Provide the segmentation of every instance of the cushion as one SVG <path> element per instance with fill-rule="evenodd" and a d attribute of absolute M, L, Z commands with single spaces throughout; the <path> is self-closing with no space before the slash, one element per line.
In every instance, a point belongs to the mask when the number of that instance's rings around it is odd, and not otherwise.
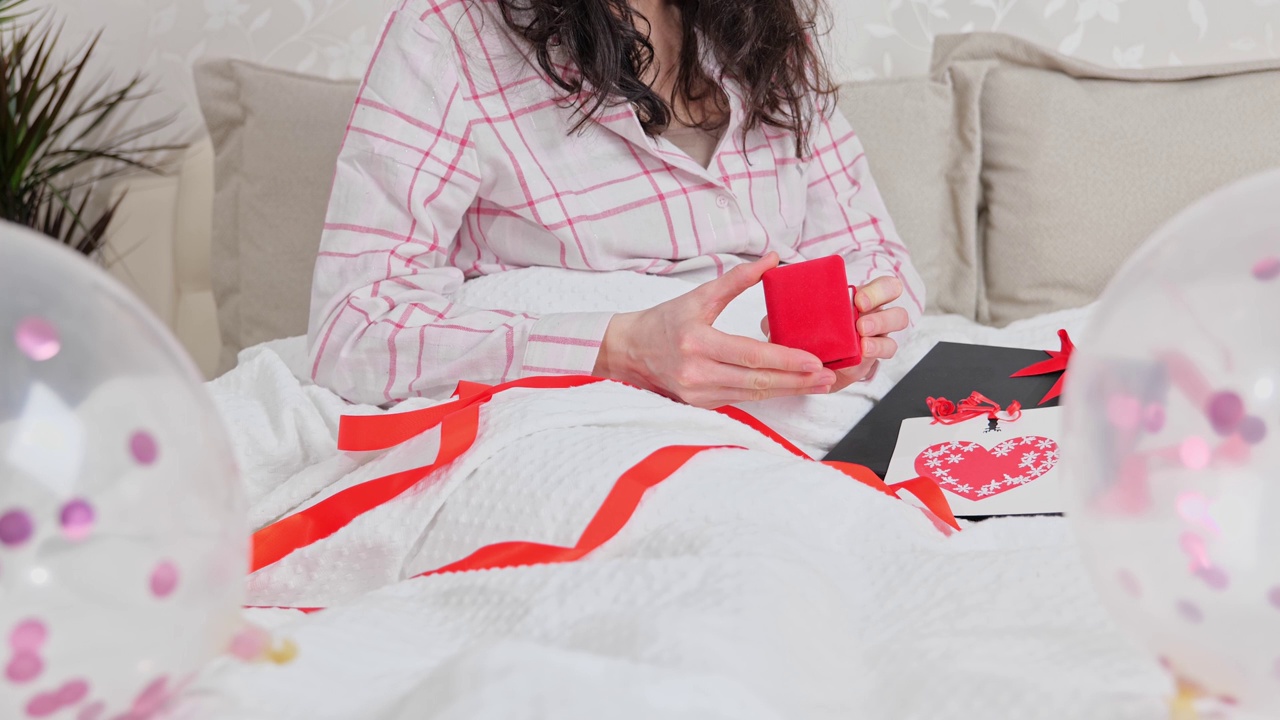
<path fill-rule="evenodd" d="M 1135 70 L 1108 69 L 1063 56 L 1009 36 L 986 33 L 939 37 L 934 48 L 933 75 L 951 79 L 959 92 L 977 99 L 981 125 L 983 202 L 980 221 L 979 251 L 982 259 L 978 320 L 995 325 L 1093 301 L 1120 266 L 1145 239 L 1187 205 L 1225 184 L 1280 164 L 1280 133 L 1267 131 L 1280 119 L 1280 64 L 1275 61 L 1207 67 L 1181 67 Z"/>
<path fill-rule="evenodd" d="M 234 366 L 238 350 L 269 340 L 306 334 L 312 276 L 337 158 L 357 89 L 357 81 L 334 81 L 277 70 L 235 60 L 217 60 L 199 65 L 195 70 L 196 90 L 215 150 L 215 176 L 211 270 L 223 344 L 219 367 L 224 371 Z"/>
<path fill-rule="evenodd" d="M 979 150 L 976 99 L 963 106 L 950 80 L 944 76 L 935 81 L 925 78 L 849 83 L 840 88 L 839 106 L 862 141 L 872 172 L 893 220 L 927 286 L 927 312 L 959 314 L 973 320 L 976 316 L 979 271 L 976 253 L 976 219 L 978 200 Z"/>

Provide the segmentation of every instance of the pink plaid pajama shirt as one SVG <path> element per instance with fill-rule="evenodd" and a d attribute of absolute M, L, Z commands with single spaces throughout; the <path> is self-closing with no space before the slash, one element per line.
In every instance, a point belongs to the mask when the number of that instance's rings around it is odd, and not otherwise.
<path fill-rule="evenodd" d="M 403 0 L 386 24 L 359 92 L 341 150 L 314 279 L 309 338 L 313 378 L 349 400 L 377 404 L 447 391 L 460 379 L 494 383 L 531 375 L 591 373 L 611 314 L 588 312 L 543 315 L 459 306 L 449 299 L 467 278 L 531 266 L 707 277 L 774 250 L 786 263 L 836 254 L 845 258 L 851 283 L 862 284 L 878 276 L 897 276 L 907 288 L 900 303 L 915 321 L 924 306 L 923 288 L 873 183 L 860 142 L 838 111 L 822 119 L 814 134 L 812 158 L 796 159 L 794 136 L 765 126 L 742 135 L 743 107 L 736 86 L 728 85 L 731 116 L 708 170 L 664 138 L 646 136 L 631 106 L 610 107 L 575 134 L 568 131 L 577 118 L 557 89 L 528 62 L 491 0 Z"/>

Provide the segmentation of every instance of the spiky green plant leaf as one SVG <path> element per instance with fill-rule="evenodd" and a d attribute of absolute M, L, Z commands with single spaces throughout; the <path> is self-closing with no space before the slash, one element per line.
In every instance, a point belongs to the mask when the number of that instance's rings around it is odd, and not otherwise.
<path fill-rule="evenodd" d="M 128 111 L 149 96 L 141 74 L 118 86 L 109 86 L 107 79 L 87 80 L 99 39 L 98 34 L 65 55 L 59 49 L 61 26 L 44 14 L 33 22 L 11 23 L 27 0 L 0 0 L 0 218 L 30 226 L 88 255 L 99 251 L 119 203 L 95 211 L 100 181 L 133 170 L 157 171 L 152 161 L 157 152 L 180 149 L 179 145 L 139 145 L 171 122 L 169 118 L 123 130 L 114 130 L 125 121 Z"/>

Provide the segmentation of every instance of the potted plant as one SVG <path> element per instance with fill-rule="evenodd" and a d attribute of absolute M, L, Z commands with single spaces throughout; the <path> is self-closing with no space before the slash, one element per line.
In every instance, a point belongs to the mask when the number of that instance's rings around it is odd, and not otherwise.
<path fill-rule="evenodd" d="M 120 204 L 104 202 L 102 181 L 132 171 L 158 172 L 150 160 L 158 152 L 181 148 L 174 145 L 142 145 L 144 141 L 169 124 L 169 120 L 156 121 L 121 130 L 135 104 L 149 96 L 140 73 L 119 86 L 94 75 L 93 60 L 100 32 L 66 55 L 58 49 L 62 28 L 46 14 L 31 14 L 22 7 L 28 0 L 0 0 L 0 219 L 28 226 L 88 256 L 99 257 L 112 219 Z"/>

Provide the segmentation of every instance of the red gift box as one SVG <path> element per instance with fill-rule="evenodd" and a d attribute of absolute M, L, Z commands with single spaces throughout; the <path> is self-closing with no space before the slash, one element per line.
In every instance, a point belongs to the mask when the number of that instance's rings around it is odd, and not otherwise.
<path fill-rule="evenodd" d="M 858 365 L 862 360 L 861 343 L 855 325 L 858 313 L 852 302 L 854 287 L 848 284 L 844 262 L 838 255 L 778 267 L 766 272 L 762 278 L 772 343 L 807 351 L 817 356 L 828 368 L 837 369 Z"/>

